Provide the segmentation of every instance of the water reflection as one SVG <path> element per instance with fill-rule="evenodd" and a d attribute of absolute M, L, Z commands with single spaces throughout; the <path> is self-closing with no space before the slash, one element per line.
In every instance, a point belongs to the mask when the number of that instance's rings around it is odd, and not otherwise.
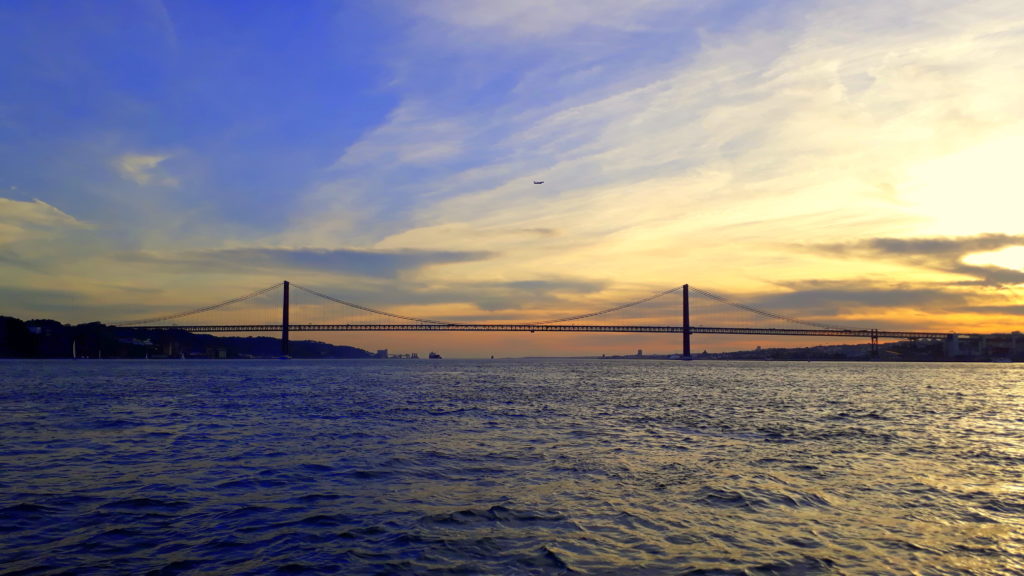
<path fill-rule="evenodd" d="M 1013 574 L 1022 571 L 1024 476 L 1024 371 L 1014 365 L 991 366 L 794 363 L 692 363 L 611 361 L 447 362 L 7 363 L 1 388 L 0 527 L 6 542 L 0 558 L 7 570 L 59 573 L 64 570 L 263 572 L 270 570 L 310 572 L 643 573 L 953 573 Z"/>

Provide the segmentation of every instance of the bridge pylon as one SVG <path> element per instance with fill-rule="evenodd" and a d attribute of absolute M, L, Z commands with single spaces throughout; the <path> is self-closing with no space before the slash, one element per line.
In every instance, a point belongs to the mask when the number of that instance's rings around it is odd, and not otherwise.
<path fill-rule="evenodd" d="M 281 357 L 287 357 L 290 355 L 289 338 L 289 283 L 286 279 L 283 283 L 282 315 L 281 332 Z"/>
<path fill-rule="evenodd" d="M 683 295 L 683 315 L 682 319 L 683 323 L 683 359 L 687 360 L 691 360 L 691 329 L 690 322 L 689 299 L 689 288 L 688 284 L 683 284 Z"/>

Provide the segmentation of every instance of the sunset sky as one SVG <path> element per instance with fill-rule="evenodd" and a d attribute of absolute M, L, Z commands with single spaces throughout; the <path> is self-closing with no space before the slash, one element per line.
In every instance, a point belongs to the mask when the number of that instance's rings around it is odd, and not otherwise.
<path fill-rule="evenodd" d="M 109 323 L 209 305 L 285 280 L 349 301 L 417 317 L 469 322 L 542 320 L 606 308 L 686 283 L 782 314 L 863 328 L 1005 333 L 1024 328 L 1024 2 L 907 1 L 505 0 L 232 2 L 137 0 L 83 1 L 7 0 L 0 10 L 0 315 Z M 449 356 L 656 352 L 678 351 L 676 337 L 430 334 L 320 334 L 317 339 L 397 352 L 436 349 Z M 753 343 L 722 338 L 695 343 L 696 348 L 733 349 Z"/>

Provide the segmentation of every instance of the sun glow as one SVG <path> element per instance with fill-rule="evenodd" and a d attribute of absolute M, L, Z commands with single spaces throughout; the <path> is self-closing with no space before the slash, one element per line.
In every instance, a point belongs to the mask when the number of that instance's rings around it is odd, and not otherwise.
<path fill-rule="evenodd" d="M 924 225 L 928 233 L 947 235 L 964 235 L 984 233 L 1017 233 L 1020 228 L 1020 215 L 1024 210 L 1024 173 L 1019 164 L 1020 149 L 1024 149 L 1024 124 L 1019 124 L 972 147 L 913 166 L 900 198 L 911 211 L 928 220 Z"/>
<path fill-rule="evenodd" d="M 975 266 L 994 266 L 1014 270 L 1024 271 L 1024 246 L 1010 246 L 999 250 L 969 254 L 963 259 L 963 263 Z"/>

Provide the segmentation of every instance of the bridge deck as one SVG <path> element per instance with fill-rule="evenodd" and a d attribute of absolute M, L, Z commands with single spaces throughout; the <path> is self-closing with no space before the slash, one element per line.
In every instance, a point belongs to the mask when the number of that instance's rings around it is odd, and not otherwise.
<path fill-rule="evenodd" d="M 509 324 L 288 324 L 289 332 L 376 331 L 453 331 L 476 332 L 583 332 L 606 333 L 684 333 L 683 326 L 648 326 Z M 692 326 L 689 334 L 769 335 L 774 336 L 811 336 L 898 339 L 944 339 L 952 333 L 872 330 L 752 328 Z M 136 328 L 156 330 L 179 330 L 205 333 L 244 332 L 282 332 L 282 324 L 257 324 L 253 325 L 186 325 L 132 326 Z M 974 336 L 968 333 L 959 336 Z"/>

